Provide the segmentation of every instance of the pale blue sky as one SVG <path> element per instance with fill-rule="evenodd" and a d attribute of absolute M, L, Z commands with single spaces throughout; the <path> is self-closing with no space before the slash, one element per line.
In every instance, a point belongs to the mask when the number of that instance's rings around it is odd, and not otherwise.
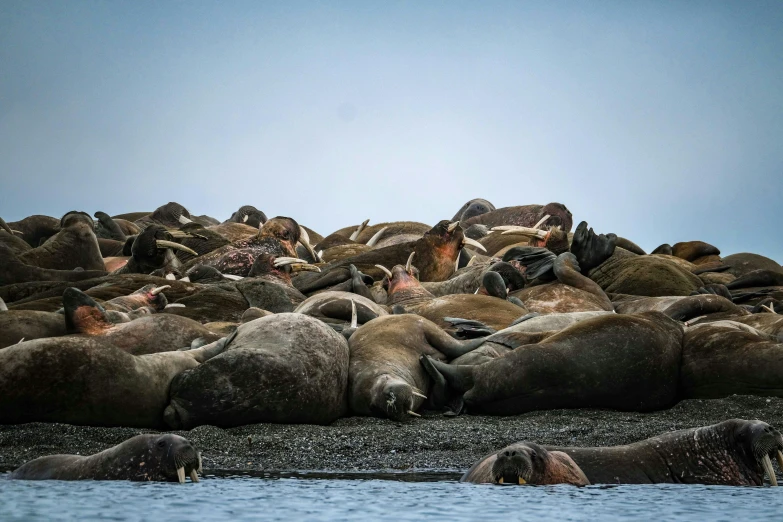
<path fill-rule="evenodd" d="M 435 222 L 450 217 L 468 198 L 483 197 L 500 206 L 559 201 L 600 231 L 624 235 L 649 250 L 664 242 L 698 239 L 717 245 L 724 254 L 750 250 L 783 261 L 783 236 L 779 221 L 783 188 L 783 2 L 658 1 L 584 2 L 164 2 L 0 0 L 0 213 L 8 222 L 36 212 L 58 216 L 71 209 L 114 213 L 147 210 L 174 199 L 193 212 L 225 219 L 242 204 L 253 204 L 269 215 L 288 215 L 324 234 L 364 219 Z"/>

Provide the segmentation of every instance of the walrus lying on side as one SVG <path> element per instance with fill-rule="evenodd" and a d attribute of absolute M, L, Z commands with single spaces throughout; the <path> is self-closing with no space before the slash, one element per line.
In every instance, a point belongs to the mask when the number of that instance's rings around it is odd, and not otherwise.
<path fill-rule="evenodd" d="M 142 434 L 131 438 L 118 445 L 90 456 L 68 455 L 53 455 L 38 458 L 26 463 L 12 473 L 9 478 L 23 480 L 113 480 L 186 482 L 184 477 L 189 476 L 192 482 L 198 482 L 198 474 L 201 470 L 201 454 L 196 451 L 188 440 L 180 436 L 171 434 Z"/>

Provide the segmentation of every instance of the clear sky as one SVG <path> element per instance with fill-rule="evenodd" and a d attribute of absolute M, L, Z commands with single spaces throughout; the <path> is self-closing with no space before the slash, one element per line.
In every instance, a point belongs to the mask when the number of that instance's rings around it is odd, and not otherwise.
<path fill-rule="evenodd" d="M 724 255 L 749 250 L 783 262 L 783 233 L 780 220 L 783 195 L 783 1 L 458 2 L 166 1 L 0 0 L 0 213 L 8 222 L 37 212 L 58 217 L 68 210 L 120 212 L 144 211 L 173 200 L 194 212 L 225 219 L 242 204 L 253 204 L 269 216 L 288 215 L 323 234 L 360 221 L 415 220 L 431 224 L 451 217 L 466 200 L 481 197 L 501 206 L 559 201 L 600 232 L 616 232 L 650 250 L 660 243 L 699 239 L 717 245 Z"/>

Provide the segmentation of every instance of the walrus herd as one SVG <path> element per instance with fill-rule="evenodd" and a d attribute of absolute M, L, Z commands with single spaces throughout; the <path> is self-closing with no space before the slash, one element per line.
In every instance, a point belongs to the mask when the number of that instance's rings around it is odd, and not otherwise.
<path fill-rule="evenodd" d="M 753 252 L 722 256 L 719 249 L 702 241 L 663 244 L 648 254 L 630 239 L 594 231 L 584 220 L 574 226 L 571 212 L 561 203 L 497 208 L 485 199 L 466 202 L 452 218 L 432 225 L 417 222 L 361 223 L 323 235 L 289 217 L 271 217 L 252 206 L 242 206 L 225 221 L 195 215 L 173 201 L 152 211 L 115 215 L 72 211 L 59 218 L 37 215 L 13 222 L 0 221 L 0 423 L 51 422 L 164 430 L 190 429 L 205 424 L 227 427 L 256 423 L 328 423 L 354 414 L 412 422 L 423 413 L 513 415 L 541 409 L 598 408 L 643 412 L 665 409 L 684 399 L 713 399 L 738 394 L 783 397 L 783 266 Z M 772 459 L 783 468 L 783 436 L 764 422 L 733 419 L 711 426 L 670 433 L 626 446 L 602 448 L 555 448 L 524 440 L 485 457 L 466 473 L 462 481 L 501 484 L 690 483 L 749 485 L 776 484 Z M 57 455 L 33 460 L 10 475 L 14 478 L 173 480 L 198 479 L 200 456 L 186 439 L 173 435 L 143 435 L 90 457 Z"/>

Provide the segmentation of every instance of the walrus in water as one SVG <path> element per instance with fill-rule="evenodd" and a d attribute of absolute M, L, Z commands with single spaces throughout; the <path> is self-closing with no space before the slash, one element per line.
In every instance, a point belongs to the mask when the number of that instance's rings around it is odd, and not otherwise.
<path fill-rule="evenodd" d="M 115 480 L 184 482 L 187 475 L 193 482 L 199 482 L 198 474 L 201 470 L 201 456 L 187 439 L 173 434 L 140 434 L 106 450 L 90 456 L 70 455 L 53 455 L 38 458 L 26 463 L 13 472 L 8 478 L 19 480 Z"/>
<path fill-rule="evenodd" d="M 546 447 L 550 451 L 559 451 L 567 454 L 581 469 L 592 484 L 638 484 L 661 483 L 723 485 L 740 486 L 762 486 L 766 475 L 771 485 L 778 486 L 771 460 L 776 457 L 779 465 L 783 471 L 783 439 L 781 433 L 766 423 L 756 420 L 731 419 L 714 425 L 671 432 L 625 446 L 584 448 L 568 447 Z"/>
<path fill-rule="evenodd" d="M 349 339 L 350 351 L 349 382 L 349 405 L 352 412 L 359 415 L 387 417 L 399 421 L 411 415 L 418 416 L 416 412 L 427 398 L 431 380 L 418 361 L 419 357 L 426 355 L 442 361 L 458 357 L 475 349 L 483 343 L 483 339 L 464 341 L 454 339 L 429 320 L 412 314 L 381 316 L 359 327 Z"/>
<path fill-rule="evenodd" d="M 572 408 L 610 408 L 623 411 L 654 411 L 668 407 L 676 402 L 683 333 L 679 323 L 656 311 L 632 316 L 608 314 L 579 322 L 538 343 L 518 347 L 504 356 L 476 366 L 453 366 L 425 356 L 420 359 L 431 375 L 440 374 L 451 389 L 463 395 L 464 402 L 470 411 L 499 415 L 513 415 L 541 409 Z"/>
<path fill-rule="evenodd" d="M 172 379 L 185 370 L 196 367 L 222 352 L 231 340 L 230 336 L 197 349 L 134 356 L 108 343 L 101 337 L 66 337 L 28 341 L 0 350 L 0 424 L 16 424 L 28 422 L 54 422 L 98 426 L 123 426 L 155 429 L 165 427 L 163 413 L 169 401 L 169 392 Z"/>
<path fill-rule="evenodd" d="M 524 441 L 512 444 L 479 460 L 460 478 L 460 482 L 476 483 L 548 485 L 546 484 L 556 484 L 587 485 L 591 483 L 576 463 L 565 453 L 561 451 L 549 451 L 543 447 L 531 442 Z"/>

